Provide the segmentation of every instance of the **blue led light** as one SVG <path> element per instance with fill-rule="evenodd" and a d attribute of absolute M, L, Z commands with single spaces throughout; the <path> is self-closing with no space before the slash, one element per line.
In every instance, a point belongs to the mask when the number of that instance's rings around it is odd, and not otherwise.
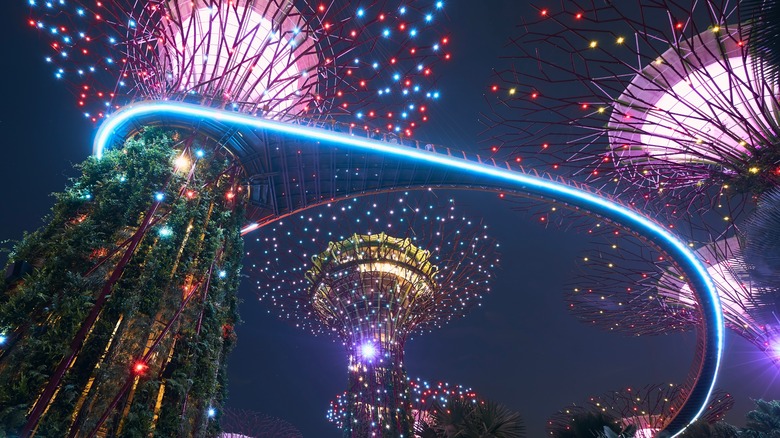
<path fill-rule="evenodd" d="M 705 334 L 700 335 L 699 340 L 703 349 L 702 362 L 705 366 L 699 370 L 700 378 L 691 390 L 701 405 L 689 406 L 685 419 L 687 423 L 669 431 L 675 437 L 704 413 L 719 371 L 723 351 L 724 333 L 723 316 L 717 291 L 706 269 L 695 253 L 666 229 L 639 213 L 595 194 L 560 183 L 491 165 L 479 163 L 406 146 L 373 140 L 331 131 L 274 121 L 233 112 L 181 103 L 163 102 L 146 102 L 126 107 L 114 114 L 101 125 L 96 136 L 94 147 L 94 155 L 99 159 L 117 129 L 125 124 L 132 124 L 133 119 L 142 116 L 156 115 L 177 116 L 194 120 L 205 119 L 325 142 L 332 142 L 344 147 L 349 147 L 450 169 L 468 172 L 487 181 L 493 181 L 509 190 L 515 189 L 538 196 L 555 199 L 592 212 L 613 221 L 642 236 L 657 245 L 673 259 L 687 276 L 705 317 Z M 260 227 L 257 223 L 243 228 L 242 234 Z"/>
<path fill-rule="evenodd" d="M 210 418 L 214 418 L 216 415 L 216 409 L 212 408 L 209 408 L 207 412 L 208 417 Z"/>
<path fill-rule="evenodd" d="M 399 12 L 401 15 L 405 14 L 407 10 L 405 6 L 401 6 L 403 7 L 400 7 Z"/>
<path fill-rule="evenodd" d="M 443 6 L 443 1 L 437 1 L 436 4 L 436 8 L 441 9 Z"/>
<path fill-rule="evenodd" d="M 205 154 L 203 150 L 198 149 L 198 150 L 195 151 L 195 154 L 197 158 L 203 158 Z"/>
<path fill-rule="evenodd" d="M 218 274 L 219 278 L 226 278 L 227 274 L 228 273 L 224 270 L 220 270 Z"/>
<path fill-rule="evenodd" d="M 164 226 L 159 229 L 158 234 L 160 237 L 165 238 L 169 237 L 173 235 L 173 233 L 172 229 L 166 226 Z"/>
<path fill-rule="evenodd" d="M 411 29 L 410 32 L 410 36 L 413 37 L 417 35 L 417 30 L 415 29 Z"/>
<path fill-rule="evenodd" d="M 363 17 L 365 12 L 362 8 L 361 8 L 357 10 L 357 16 L 359 17 Z"/>
<path fill-rule="evenodd" d="M 161 202 L 164 200 L 165 196 L 163 193 L 159 192 L 158 192 L 154 194 L 154 198 L 156 201 Z"/>
<path fill-rule="evenodd" d="M 383 32 L 383 36 L 388 37 L 390 36 L 390 30 L 386 28 Z"/>
<path fill-rule="evenodd" d="M 372 65 L 372 66 L 374 69 L 378 69 L 379 68 L 379 64 L 378 62 L 374 62 Z"/>
<path fill-rule="evenodd" d="M 7 339 L 5 335 L 0 335 L 0 345 L 6 344 L 5 343 Z"/>
<path fill-rule="evenodd" d="M 425 17 L 425 21 L 427 22 L 431 22 L 433 18 L 434 17 L 430 14 L 427 14 Z"/>

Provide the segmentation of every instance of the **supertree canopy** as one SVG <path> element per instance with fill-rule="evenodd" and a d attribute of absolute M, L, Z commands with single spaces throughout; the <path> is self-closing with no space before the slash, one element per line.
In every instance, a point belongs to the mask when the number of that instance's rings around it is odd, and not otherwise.
<path fill-rule="evenodd" d="M 493 89 L 498 101 L 491 125 L 496 128 L 496 144 L 521 157 L 538 159 L 561 171 L 578 174 L 594 185 L 620 194 L 637 203 L 656 202 L 673 213 L 696 209 L 728 208 L 723 198 L 732 194 L 749 195 L 777 185 L 780 175 L 780 154 L 776 145 L 780 128 L 775 85 L 763 74 L 765 66 L 752 55 L 748 17 L 741 17 L 736 0 L 711 0 L 699 1 L 655 0 L 598 3 L 575 1 L 540 7 L 522 28 L 526 31 L 513 41 L 510 57 L 515 66 L 499 71 Z"/>
<path fill-rule="evenodd" d="M 615 236 L 586 254 L 580 261 L 582 274 L 567 292 L 567 301 L 570 310 L 582 321 L 612 331 L 634 336 L 663 334 L 694 329 L 699 322 L 698 314 L 692 292 L 677 268 L 661 254 L 628 237 Z M 698 245 L 697 253 L 703 261 L 718 290 L 726 327 L 755 345 L 775 362 L 780 359 L 778 355 L 779 339 L 776 302 L 777 288 L 758 285 L 753 279 L 751 266 L 745 262 L 743 244 L 736 236 Z"/>
<path fill-rule="evenodd" d="M 53 65 L 55 77 L 68 82 L 86 116 L 95 121 L 135 99 L 182 100 L 281 119 L 303 116 L 313 118 L 343 116 L 342 120 L 363 127 L 409 135 L 428 118 L 425 105 L 441 96 L 435 81 L 439 64 L 452 56 L 447 50 L 450 38 L 440 24 L 443 20 L 443 1 L 368 1 L 357 3 L 338 0 L 307 2 L 292 0 L 113 0 L 99 1 L 29 0 L 33 12 L 29 23 L 49 39 L 50 52 L 45 60 Z"/>
<path fill-rule="evenodd" d="M 662 430 L 668 417 L 673 415 L 675 402 L 685 391 L 675 384 L 662 384 L 660 385 L 651 385 L 641 388 L 627 388 L 617 391 L 612 391 L 599 396 L 589 398 L 586 403 L 581 405 L 573 404 L 562 409 L 551 417 L 547 423 L 548 435 L 554 437 L 599 436 L 603 431 L 603 426 L 608 426 L 615 432 L 633 429 L 637 438 L 653 438 L 657 432 Z M 729 394 L 721 391 L 715 391 L 705 413 L 700 417 L 700 421 L 714 423 L 722 420 L 724 416 L 734 405 L 734 400 Z M 597 430 L 578 430 L 587 426 L 596 427 Z M 582 421 L 590 417 L 590 422 Z M 572 434 L 576 432 L 582 432 L 581 435 Z"/>
<path fill-rule="evenodd" d="M 284 420 L 264 414 L 245 410 L 225 409 L 220 418 L 220 424 L 223 431 L 218 438 L 302 438 L 303 435 L 296 427 Z"/>
<path fill-rule="evenodd" d="M 476 403 L 481 400 L 472 389 L 463 387 L 459 385 L 453 385 L 443 382 L 431 383 L 418 378 L 408 380 L 410 390 L 412 411 L 415 424 L 430 423 L 435 407 L 446 405 L 449 400 L 456 399 L 470 401 Z M 328 420 L 339 428 L 343 429 L 348 409 L 349 393 L 345 392 L 331 401 L 327 416 Z"/>
<path fill-rule="evenodd" d="M 419 204 L 404 193 L 367 202 L 349 201 L 328 205 L 314 213 L 279 222 L 268 227 L 268 234 L 258 239 L 263 245 L 255 258 L 260 298 L 276 307 L 282 319 L 288 319 L 317 333 L 332 333 L 345 345 L 348 355 L 349 371 L 345 413 L 343 419 L 345 436 L 412 436 L 413 406 L 403 362 L 404 343 L 411 335 L 433 329 L 464 313 L 489 290 L 487 283 L 496 262 L 493 252 L 497 245 L 486 233 L 485 226 L 456 213 L 452 201 L 443 206 Z M 300 230 L 293 233 L 291 226 Z"/>

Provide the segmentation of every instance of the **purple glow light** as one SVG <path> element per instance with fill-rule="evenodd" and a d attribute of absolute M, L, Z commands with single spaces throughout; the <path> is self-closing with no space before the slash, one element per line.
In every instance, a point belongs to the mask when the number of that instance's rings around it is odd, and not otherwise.
<path fill-rule="evenodd" d="M 360 352 L 361 350 L 361 356 L 366 359 L 370 359 L 374 358 L 377 354 L 377 348 L 372 342 L 366 342 L 361 345 Z"/>

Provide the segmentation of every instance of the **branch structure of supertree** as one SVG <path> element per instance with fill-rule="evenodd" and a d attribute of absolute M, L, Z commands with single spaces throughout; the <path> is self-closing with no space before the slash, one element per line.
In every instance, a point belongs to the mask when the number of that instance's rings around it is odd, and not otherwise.
<path fill-rule="evenodd" d="M 380 200 L 369 202 L 346 201 L 324 207 L 320 212 L 271 225 L 264 248 L 274 248 L 258 256 L 266 261 L 256 266 L 260 299 L 276 307 L 281 317 L 318 333 L 332 333 L 345 345 L 348 356 L 348 384 L 343 411 L 338 417 L 346 436 L 413 436 L 413 401 L 403 362 L 404 344 L 409 336 L 431 330 L 464 313 L 489 291 L 488 282 L 496 262 L 494 250 L 497 245 L 486 233 L 485 226 L 456 212 L 452 202 L 439 206 L 413 203 L 407 195 L 383 195 Z M 303 232 L 289 232 L 289 226 L 298 226 Z M 288 244 L 281 238 L 285 234 L 294 236 Z"/>
<path fill-rule="evenodd" d="M 53 65 L 55 78 L 67 81 L 86 117 L 96 121 L 131 101 L 141 99 L 189 101 L 213 107 L 226 108 L 277 119 L 336 117 L 359 126 L 408 136 L 428 118 L 427 105 L 441 97 L 436 85 L 438 67 L 452 56 L 448 49 L 450 38 L 440 24 L 445 20 L 442 1 L 419 1 L 401 2 L 369 1 L 358 4 L 337 0 L 310 3 L 290 0 L 144 0 L 70 1 L 66 2 L 33 0 L 30 24 L 49 40 L 50 53 L 45 60 Z"/>
<path fill-rule="evenodd" d="M 628 388 L 617 391 L 612 391 L 599 396 L 589 398 L 585 404 L 579 405 L 573 404 L 562 409 L 551 417 L 547 423 L 548 436 L 567 436 L 563 433 L 572 429 L 574 423 L 589 415 L 597 416 L 614 426 L 615 432 L 631 427 L 636 428 L 636 438 L 651 438 L 662 429 L 667 418 L 673 414 L 675 400 L 684 392 L 679 386 L 672 384 L 651 385 L 641 388 Z M 721 421 L 726 413 L 733 407 L 734 401 L 730 394 L 717 390 L 712 396 L 710 403 L 700 420 L 709 423 Z"/>
<path fill-rule="evenodd" d="M 699 322 L 693 296 L 682 275 L 664 256 L 628 237 L 615 236 L 586 254 L 580 262 L 582 275 L 566 293 L 569 309 L 582 321 L 608 330 L 633 336 L 665 334 L 673 332 L 693 330 Z M 726 327 L 752 343 L 767 354 L 772 361 L 778 362 L 778 326 L 775 301 L 776 289 L 758 285 L 752 278 L 752 269 L 744 260 L 742 242 L 737 236 L 699 245 L 696 252 L 705 263 L 719 293 Z"/>
<path fill-rule="evenodd" d="M 775 140 L 780 132 L 774 86 L 762 73 L 765 66 L 752 55 L 749 26 L 734 0 L 710 0 L 695 2 L 667 0 L 598 3 L 574 1 L 539 8 L 523 28 L 525 32 L 513 41 L 510 57 L 515 66 L 497 72 L 496 84 L 491 87 L 498 100 L 491 125 L 496 128 L 496 144 L 523 159 L 538 159 L 561 172 L 582 175 L 590 184 L 619 194 L 638 205 L 649 203 L 672 214 L 721 208 L 720 217 L 729 217 L 727 198 L 742 200 L 776 185 L 780 179 L 780 157 Z"/>
<path fill-rule="evenodd" d="M 271 416 L 261 413 L 244 410 L 225 409 L 222 414 L 220 421 L 221 427 L 223 431 L 218 438 L 302 438 L 303 434 L 293 425 L 282 419 Z"/>
<path fill-rule="evenodd" d="M 430 425 L 434 410 L 437 406 L 444 406 L 450 399 L 457 399 L 469 401 L 476 403 L 480 401 L 479 397 L 472 389 L 457 385 L 451 385 L 445 382 L 438 382 L 434 384 L 417 378 L 408 380 L 412 403 L 412 413 L 415 425 L 425 423 Z M 349 393 L 345 392 L 331 401 L 327 415 L 328 421 L 336 425 L 339 429 L 343 429 L 348 409 Z"/>

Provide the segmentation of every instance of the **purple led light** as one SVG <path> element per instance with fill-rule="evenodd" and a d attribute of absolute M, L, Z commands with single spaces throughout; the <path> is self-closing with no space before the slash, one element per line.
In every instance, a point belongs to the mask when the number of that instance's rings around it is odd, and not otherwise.
<path fill-rule="evenodd" d="M 368 341 L 363 343 L 360 348 L 361 356 L 365 359 L 372 359 L 376 356 L 378 352 L 376 346 L 372 342 Z"/>

